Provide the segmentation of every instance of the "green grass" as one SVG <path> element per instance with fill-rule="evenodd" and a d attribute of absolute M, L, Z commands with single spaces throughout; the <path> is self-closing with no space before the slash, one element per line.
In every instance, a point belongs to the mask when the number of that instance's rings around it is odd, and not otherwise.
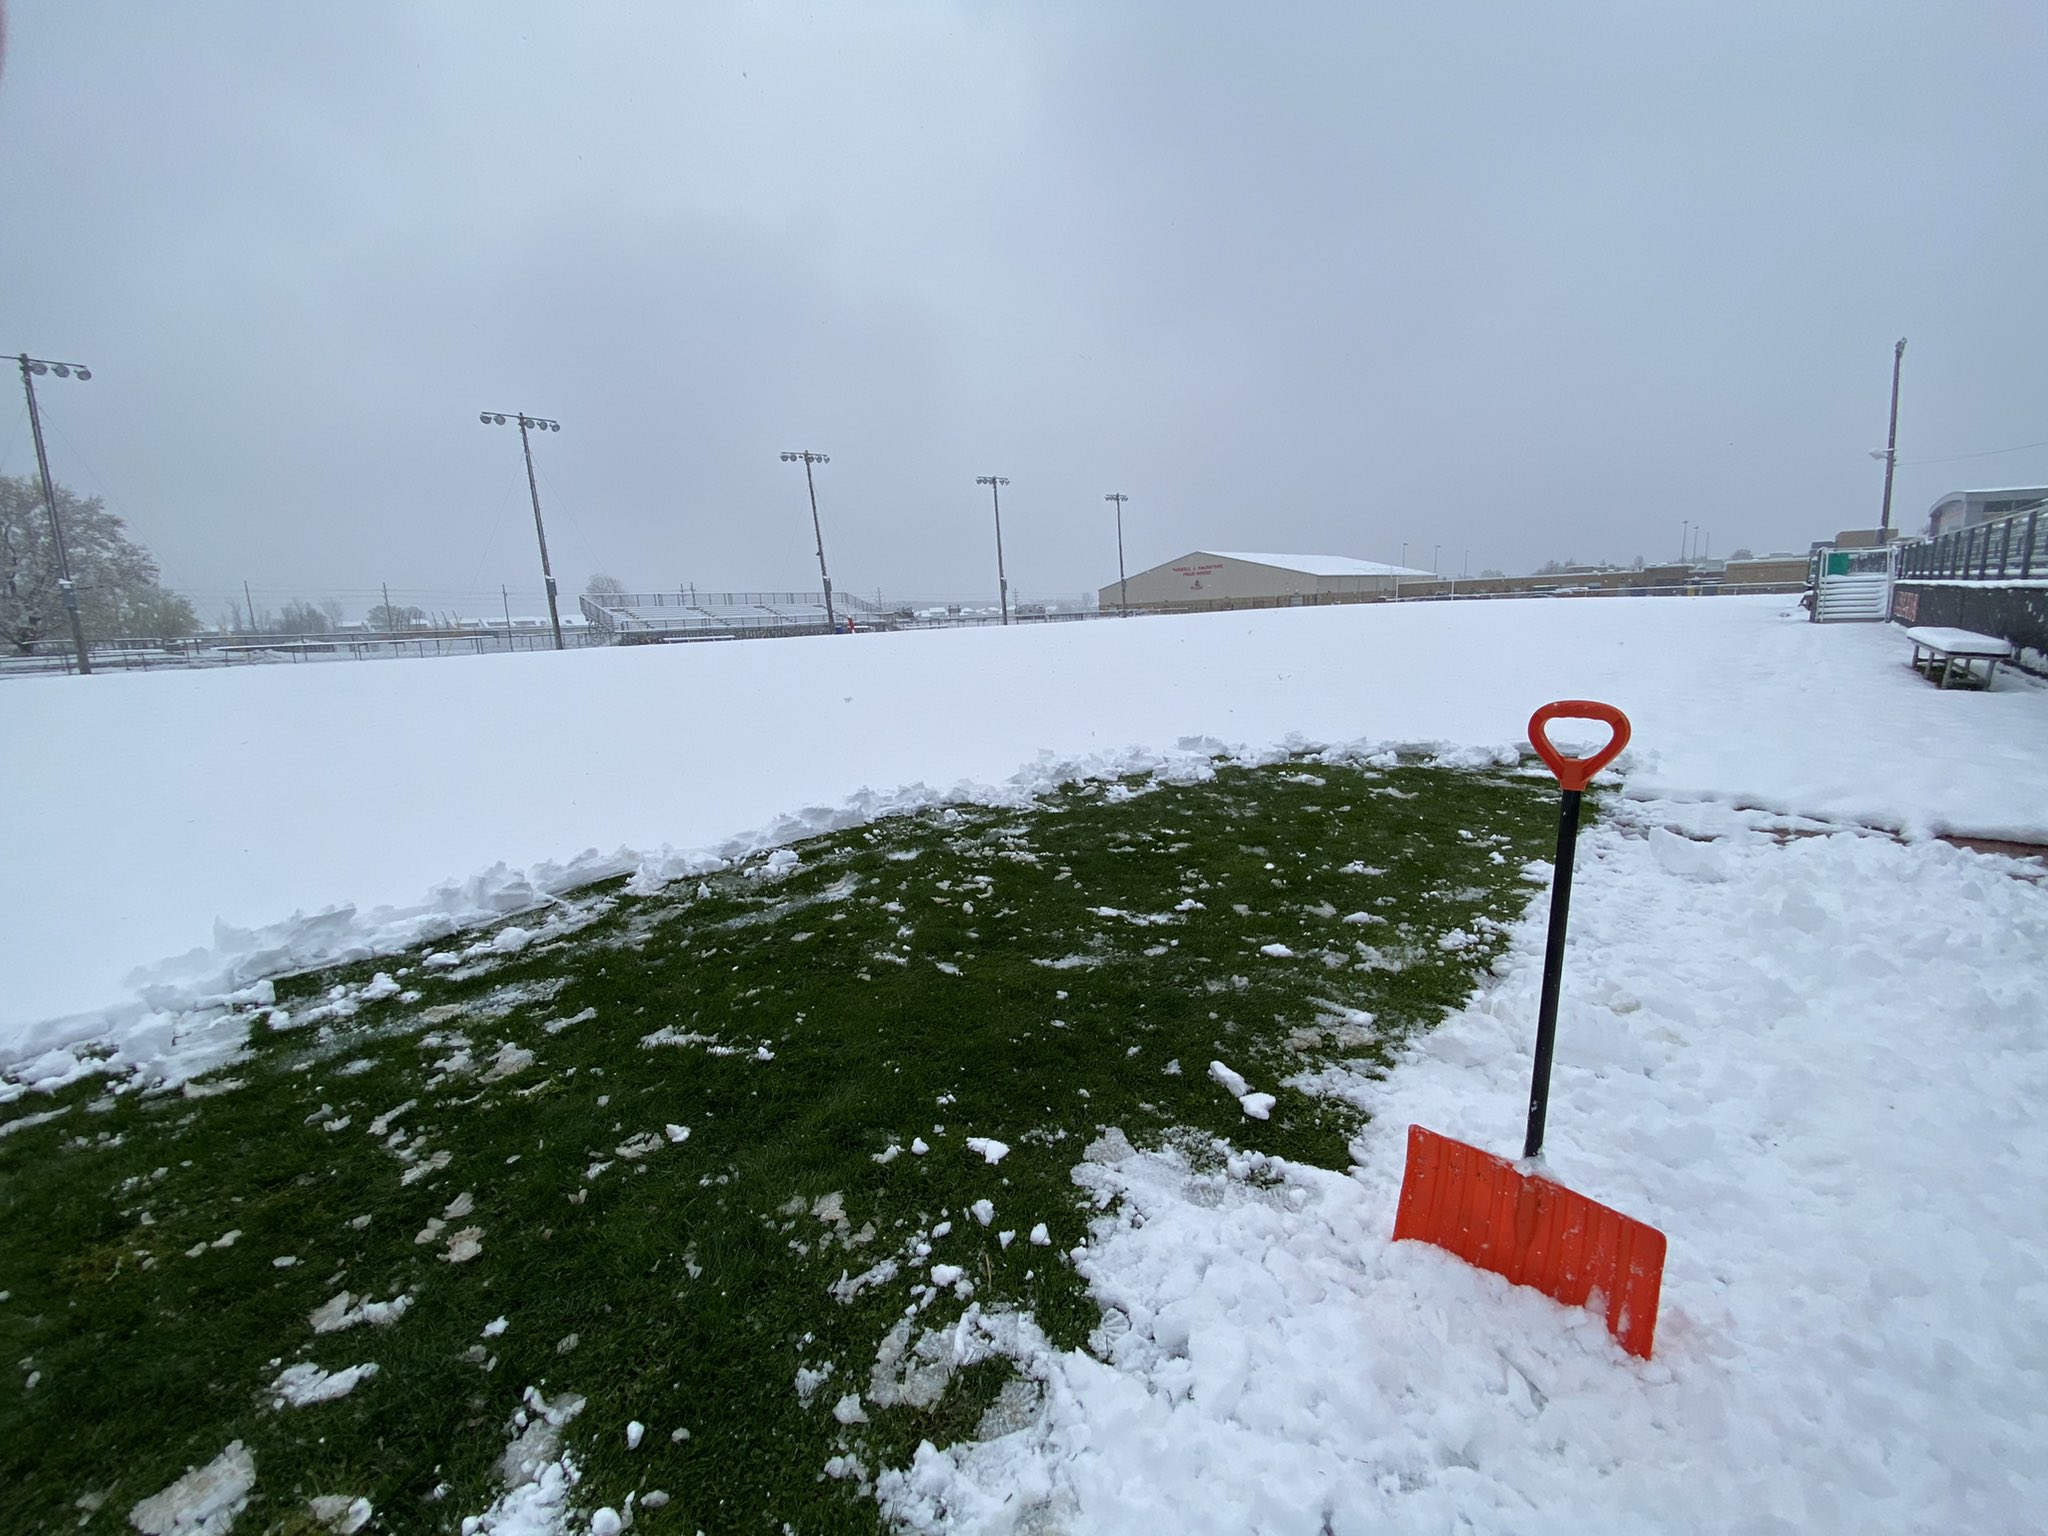
<path fill-rule="evenodd" d="M 1027 1309 L 1058 1345 L 1080 1346 L 1100 1317 L 1068 1258 L 1091 1214 L 1068 1176 L 1092 1137 L 1114 1125 L 1138 1144 L 1232 1145 L 1341 1168 L 1357 1112 L 1281 1086 L 1285 1076 L 1335 1061 L 1372 1066 L 1463 999 L 1532 891 L 1520 867 L 1550 853 L 1556 802 L 1547 780 L 1380 761 L 1221 768 L 1204 783 L 1083 784 L 1020 811 L 960 807 L 799 843 L 800 868 L 779 879 L 733 870 L 636 896 L 617 881 L 579 893 L 525 949 L 436 969 L 418 951 L 278 982 L 293 1027 L 272 1030 L 256 1009 L 247 1058 L 213 1077 L 242 1085 L 211 1094 L 109 1092 L 102 1081 L 9 1108 L 70 1112 L 0 1139 L 0 1350 L 19 1367 L 0 1388 L 0 1530 L 123 1530 L 132 1505 L 239 1438 L 255 1451 L 259 1483 L 239 1530 L 307 1530 L 311 1495 L 368 1495 L 385 1531 L 449 1531 L 493 1500 L 510 1418 L 529 1384 L 590 1399 L 563 1434 L 584 1472 L 579 1507 L 661 1487 L 673 1502 L 640 1518 L 648 1531 L 874 1530 L 876 1511 L 854 1481 L 822 1476 L 828 1457 L 854 1452 L 869 1471 L 906 1462 L 919 1441 L 970 1438 L 1012 1370 L 999 1358 L 959 1373 L 930 1407 L 870 1407 L 871 1422 L 843 1429 L 831 1412 L 843 1392 L 867 1392 L 877 1349 L 934 1261 L 962 1265 L 983 1308 Z M 273 1410 L 267 1384 L 301 1359 L 332 1369 L 375 1360 L 379 1373 L 336 1402 Z M 415 1303 L 396 1324 L 315 1336 L 307 1316 L 340 1290 Z M 1206 1073 L 1218 1057 L 1279 1098 L 1270 1121 L 1251 1120 Z M 842 1304 L 827 1288 L 892 1256 L 905 1271 Z M 615 1149 L 673 1122 L 691 1133 L 635 1159 Z M 966 1304 L 948 1291 L 917 1313 L 917 1328 L 950 1324 Z M 475 1207 L 426 1245 L 414 1238 L 465 1191 Z M 418 997 L 355 998 L 379 969 Z M 1012 1149 L 996 1167 L 965 1148 L 967 1136 L 997 1137 Z M 481 1254 L 450 1264 L 448 1238 L 481 1227 Z M 794 1378 L 829 1363 L 834 1371 L 804 1407 Z M 533 1053 L 522 1069 L 490 1078 L 503 1046 Z M 660 1029 L 712 1040 L 643 1047 Z M 649 1426 L 637 1452 L 623 1438 L 632 1418 Z M 844 1223 L 812 1214 L 836 1192 Z M 996 1207 L 988 1229 L 968 1213 L 984 1197 Z"/>

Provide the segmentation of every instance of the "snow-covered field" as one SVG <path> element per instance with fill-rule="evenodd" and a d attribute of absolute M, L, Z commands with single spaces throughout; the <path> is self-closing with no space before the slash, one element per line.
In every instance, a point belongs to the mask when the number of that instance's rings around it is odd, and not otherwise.
<path fill-rule="evenodd" d="M 1292 739 L 1514 747 L 1534 706 L 1558 695 L 1604 698 L 1631 714 L 1638 743 L 1624 763 L 1631 793 L 1718 800 L 1923 832 L 1943 830 L 2048 841 L 2048 694 L 2017 680 L 1988 695 L 1937 692 L 1903 665 L 1909 647 L 1890 626 L 1810 626 L 1783 598 L 1552 600 L 1334 608 L 1067 625 L 313 667 L 24 680 L 0 689 L 0 724 L 11 747 L 1 771 L 0 1063 L 221 992 L 264 972 L 399 942 L 536 901 L 542 893 L 663 855 L 753 845 L 935 799 L 1027 794 L 1065 775 L 1130 763 L 1194 738 L 1254 750 Z"/>
<path fill-rule="evenodd" d="M 1547 1155 L 1559 1179 L 1664 1228 L 1672 1242 L 1656 1358 L 1622 1356 L 1597 1321 L 1388 1237 L 1410 1121 L 1511 1152 L 1520 1133 L 1545 907 L 1536 902 L 1492 982 L 1385 1080 L 1327 1079 L 1376 1114 L 1349 1173 L 1277 1165 L 1207 1175 L 1105 1138 L 1077 1174 L 1106 1212 L 1080 1263 L 1109 1311 L 1095 1355 L 1022 1348 L 1046 1406 L 1022 1429 L 881 1473 L 884 1506 L 915 1528 L 977 1530 L 2034 1530 L 2047 1493 L 2048 1342 L 2048 891 L 2040 867 L 1928 841 L 1937 830 L 2048 842 L 2048 690 L 2016 678 L 1987 694 L 1939 693 L 1906 668 L 1907 644 L 1890 627 L 1810 626 L 1782 600 L 1596 600 L 1360 608 L 383 665 L 21 682 L 0 690 L 8 741 L 0 928 L 0 1063 L 97 1035 L 148 1061 L 173 1011 L 277 969 L 423 934 L 643 860 L 660 869 L 931 799 L 1023 796 L 1064 775 L 1143 764 L 1176 747 L 1373 741 L 1487 750 L 1516 744 L 1531 708 L 1559 695 L 1610 700 L 1634 718 L 1624 805 L 1587 833 L 1575 901 Z"/>

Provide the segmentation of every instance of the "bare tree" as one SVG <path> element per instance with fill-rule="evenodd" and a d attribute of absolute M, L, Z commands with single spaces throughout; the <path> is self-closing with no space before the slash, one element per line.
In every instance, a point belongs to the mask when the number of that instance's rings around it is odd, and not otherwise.
<path fill-rule="evenodd" d="M 626 588 L 619 580 L 607 574 L 598 573 L 592 575 L 587 582 L 584 595 L 594 598 L 614 597 L 626 594 Z"/>
<path fill-rule="evenodd" d="M 300 635 L 327 634 L 332 627 L 332 621 L 324 608 L 309 602 L 294 600 L 285 605 L 279 617 L 279 624 L 285 633 Z"/>
<path fill-rule="evenodd" d="M 426 626 L 428 615 L 421 607 L 381 603 L 372 607 L 366 616 L 368 629 L 378 633 L 390 633 Z"/>

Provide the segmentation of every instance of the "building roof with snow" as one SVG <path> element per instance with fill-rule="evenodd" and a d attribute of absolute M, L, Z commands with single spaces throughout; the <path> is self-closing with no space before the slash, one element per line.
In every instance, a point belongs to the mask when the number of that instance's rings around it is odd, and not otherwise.
<path fill-rule="evenodd" d="M 1215 551 L 1197 551 L 1220 558 L 1267 566 L 1311 576 L 1328 577 L 1360 576 L 1429 578 L 1434 573 L 1425 570 L 1335 555 L 1304 555 Z"/>

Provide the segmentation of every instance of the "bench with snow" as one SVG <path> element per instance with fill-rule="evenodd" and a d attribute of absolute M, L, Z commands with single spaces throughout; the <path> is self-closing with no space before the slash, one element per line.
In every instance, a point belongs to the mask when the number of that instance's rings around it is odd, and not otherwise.
<path fill-rule="evenodd" d="M 2005 640 L 1965 630 L 1939 627 L 1908 628 L 1904 635 L 1914 646 L 1911 666 L 1942 688 L 1953 686 L 1988 688 L 2000 660 L 2010 660 L 2014 648 Z M 1976 662 L 1985 663 L 1981 674 L 1976 671 Z"/>

